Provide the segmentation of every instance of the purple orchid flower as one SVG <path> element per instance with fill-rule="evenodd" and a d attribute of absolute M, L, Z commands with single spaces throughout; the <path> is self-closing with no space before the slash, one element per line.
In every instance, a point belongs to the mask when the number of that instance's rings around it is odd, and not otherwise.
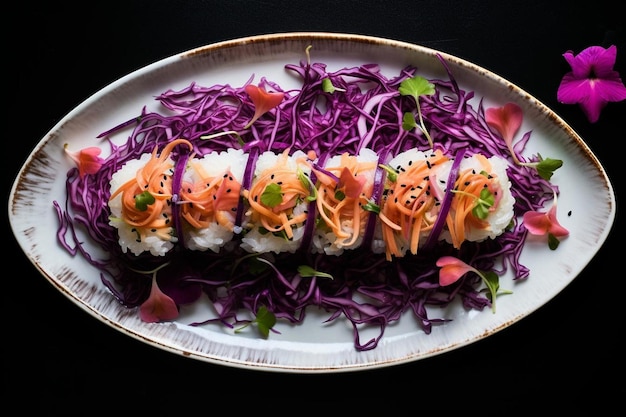
<path fill-rule="evenodd" d="M 599 46 L 590 46 L 575 56 L 571 50 L 562 54 L 573 70 L 565 74 L 558 88 L 557 95 L 558 101 L 564 104 L 579 104 L 591 124 L 598 121 L 602 109 L 610 102 L 618 102 L 626 99 L 626 88 L 623 83 L 618 72 L 613 69 L 616 61 L 617 48 L 613 45 L 606 49 Z"/>

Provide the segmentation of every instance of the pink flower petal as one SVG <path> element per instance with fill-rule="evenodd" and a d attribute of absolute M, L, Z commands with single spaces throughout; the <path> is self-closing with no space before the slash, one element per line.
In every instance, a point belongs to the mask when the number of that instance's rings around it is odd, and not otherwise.
<path fill-rule="evenodd" d="M 523 118 L 523 113 L 521 108 L 515 103 L 508 103 L 503 106 L 496 108 L 488 108 L 485 115 L 487 124 L 500 133 L 509 148 L 511 147 L 513 139 L 519 130 L 521 126 Z"/>
<path fill-rule="evenodd" d="M 465 273 L 472 271 L 476 271 L 474 268 L 457 258 L 450 256 L 443 256 L 437 260 L 436 265 L 440 267 L 439 276 L 439 284 L 442 286 L 450 285 L 459 280 Z"/>
<path fill-rule="evenodd" d="M 153 277 L 150 294 L 147 300 L 140 306 L 139 315 L 142 321 L 150 323 L 154 323 L 162 321 L 172 320 L 178 317 L 179 313 L 178 308 L 172 299 L 161 291 L 158 285 L 155 277 Z"/>
<path fill-rule="evenodd" d="M 79 175 L 81 178 L 88 174 L 94 174 L 98 172 L 104 161 L 103 159 L 99 157 L 101 150 L 99 147 L 88 147 L 76 152 L 68 150 L 68 146 L 67 143 L 64 147 L 66 153 L 76 164 L 79 170 Z"/>
<path fill-rule="evenodd" d="M 344 192 L 347 197 L 354 198 L 358 198 L 363 190 L 366 180 L 366 178 L 362 175 L 353 175 L 351 171 L 346 167 L 344 167 L 340 175 L 338 186 L 339 188 L 344 187 Z"/>
<path fill-rule="evenodd" d="M 550 221 L 549 233 L 550 233 L 556 237 L 561 237 L 569 235 L 569 231 L 565 228 L 561 226 L 557 218 L 557 209 L 555 203 L 550 209 L 547 214 L 547 216 Z"/>
<path fill-rule="evenodd" d="M 534 211 L 530 211 L 523 214 L 523 221 L 524 225 L 529 232 L 534 235 L 544 235 L 548 233 L 550 226 L 550 221 L 546 214 L 541 212 Z"/>
<path fill-rule="evenodd" d="M 541 236 L 549 233 L 557 237 L 563 237 L 569 235 L 569 231 L 560 224 L 557 218 L 557 208 L 556 195 L 552 207 L 545 213 L 534 211 L 530 211 L 523 214 L 523 221 L 524 225 L 530 234 Z"/>
<path fill-rule="evenodd" d="M 250 127 L 256 120 L 268 111 L 277 106 L 281 103 L 284 97 L 284 92 L 268 92 L 261 87 L 250 84 L 245 87 L 245 92 L 249 95 L 255 107 L 255 112 L 252 119 L 247 123 L 246 128 Z"/>

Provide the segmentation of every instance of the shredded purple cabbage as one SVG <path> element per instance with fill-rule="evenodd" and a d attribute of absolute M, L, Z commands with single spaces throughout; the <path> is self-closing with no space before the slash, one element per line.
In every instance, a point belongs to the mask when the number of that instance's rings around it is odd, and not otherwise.
<path fill-rule="evenodd" d="M 248 129 L 243 129 L 254 113 L 254 106 L 243 86 L 217 85 L 206 87 L 193 83 L 179 91 L 168 90 L 156 98 L 165 110 L 162 114 L 143 110 L 140 115 L 101 134 L 100 139 L 133 126 L 128 140 L 120 146 L 108 141 L 111 153 L 98 173 L 80 178 L 75 167 L 67 173 L 67 199 L 64 206 L 54 201 L 59 221 L 58 240 L 73 255 L 79 253 L 100 271 L 102 280 L 125 307 L 138 307 L 149 296 L 151 281 L 142 272 L 169 262 L 157 275 L 159 287 L 179 305 L 195 302 L 204 292 L 213 303 L 220 317 L 191 325 L 204 325 L 215 322 L 231 327 L 240 322 L 238 314 L 265 306 L 279 319 L 296 324 L 303 322 L 308 308 L 328 311 L 328 322 L 343 317 L 353 324 L 355 349 L 362 351 L 376 348 L 388 325 L 400 319 L 403 313 L 411 310 L 426 335 L 431 332 L 432 326 L 449 320 L 430 317 L 426 307 L 445 306 L 458 298 L 467 309 L 482 309 L 491 303 L 480 290 L 481 278 L 468 274 L 452 286 L 440 287 L 435 262 L 442 255 L 454 255 L 480 270 L 494 271 L 501 275 L 511 268 L 515 280 L 528 278 L 530 270 L 518 261 L 527 234 L 516 219 L 527 210 L 539 210 L 552 196 L 552 186 L 532 169 L 514 164 L 503 140 L 492 133 L 485 121 L 482 100 L 475 109 L 469 102 L 475 93 L 459 89 L 445 62 L 441 59 L 450 79 L 431 79 L 437 90 L 433 96 L 421 96 L 421 108 L 425 123 L 436 146 L 452 158 L 459 152 L 501 156 L 510 161 L 508 173 L 516 203 L 513 226 L 496 239 L 479 242 L 465 242 L 458 251 L 443 242 L 436 242 L 417 254 L 387 261 L 384 254 L 373 254 L 369 249 L 377 214 L 371 214 L 362 249 L 346 251 L 340 256 L 313 254 L 308 250 L 308 238 L 299 253 L 269 256 L 270 267 L 240 250 L 222 253 L 190 251 L 179 245 L 164 257 L 123 253 L 119 245 L 116 229 L 109 225 L 109 180 L 124 163 L 180 137 L 192 142 L 195 158 L 212 151 L 240 148 L 251 155 L 242 186 L 249 189 L 256 157 L 265 150 L 280 152 L 287 148 L 315 151 L 321 160 L 345 152 L 356 154 L 365 146 L 376 151 L 381 163 L 410 148 L 429 149 L 428 142 L 419 131 L 402 129 L 402 113 L 415 110 L 415 103 L 397 92 L 402 80 L 417 75 L 417 68 L 408 65 L 394 78 L 387 78 L 374 63 L 328 72 L 325 64 L 303 62 L 285 65 L 286 70 L 300 77 L 303 83 L 299 90 L 287 91 L 263 77 L 258 84 L 286 94 L 280 106 L 266 113 Z M 106 255 L 97 259 L 85 250 L 77 232 L 81 228 Z M 331 273 L 335 279 L 299 276 L 297 267 L 303 264 Z M 360 341 L 361 325 L 379 329 L 378 337 Z M 380 201 L 385 175 L 380 169 L 376 176 L 374 198 Z M 340 90 L 328 94 L 322 90 L 322 81 L 327 78 Z M 529 131 L 515 148 L 520 155 L 530 137 Z M 176 148 L 172 155 L 184 163 L 189 155 Z M 241 207 L 236 220 L 241 222 Z M 177 170 L 177 182 L 182 174 Z"/>

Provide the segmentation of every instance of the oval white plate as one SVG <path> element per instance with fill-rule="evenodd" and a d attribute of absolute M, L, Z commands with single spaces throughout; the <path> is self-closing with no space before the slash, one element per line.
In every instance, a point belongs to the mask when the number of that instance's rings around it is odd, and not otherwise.
<path fill-rule="evenodd" d="M 204 361 L 242 368 L 305 373 L 362 370 L 414 361 L 452 350 L 484 338 L 520 320 L 553 298 L 580 273 L 604 243 L 615 218 L 616 203 L 613 188 L 604 169 L 585 143 L 560 117 L 525 91 L 493 73 L 462 59 L 424 47 L 392 40 L 355 35 L 327 33 L 289 33 L 249 37 L 205 46 L 164 59 L 134 72 L 99 91 L 69 113 L 43 138 L 32 152 L 15 180 L 9 199 L 9 218 L 15 236 L 27 256 L 46 278 L 67 297 L 99 320 L 132 337 L 167 351 Z M 556 251 L 526 246 L 521 261 L 532 270 L 529 279 L 519 283 L 505 282 L 514 295 L 498 298 L 498 313 L 467 311 L 458 306 L 447 309 L 443 314 L 454 320 L 444 325 L 434 326 L 431 335 L 425 335 L 408 315 L 387 330 L 377 349 L 358 353 L 353 346 L 351 326 L 340 322 L 324 325 L 325 315 L 308 314 L 302 326 L 277 325 L 281 335 L 272 334 L 267 341 L 250 334 L 234 335 L 216 326 L 192 327 L 185 324 L 201 319 L 202 312 L 187 307 L 178 321 L 164 324 L 149 324 L 141 322 L 136 311 L 122 307 L 100 281 L 99 272 L 79 257 L 72 258 L 56 241 L 57 218 L 51 202 L 65 200 L 65 173 L 71 166 L 62 149 L 66 142 L 72 150 L 92 145 L 96 135 L 140 113 L 143 106 L 157 111 L 155 96 L 169 89 L 182 89 L 193 81 L 206 86 L 220 84 L 243 85 L 253 74 L 257 78 L 265 76 L 285 87 L 297 87 L 296 80 L 285 73 L 284 64 L 302 61 L 310 44 L 312 61 L 327 63 L 329 71 L 369 63 L 380 63 L 384 75 L 393 76 L 408 64 L 416 65 L 421 76 L 448 78 L 435 54 L 440 54 L 448 63 L 461 88 L 475 91 L 477 100 L 484 96 L 485 107 L 502 105 L 510 100 L 519 104 L 525 113 L 522 131 L 532 130 L 532 138 L 525 152 L 536 153 L 563 160 L 564 164 L 551 179 L 560 187 L 559 221 L 571 232 Z"/>

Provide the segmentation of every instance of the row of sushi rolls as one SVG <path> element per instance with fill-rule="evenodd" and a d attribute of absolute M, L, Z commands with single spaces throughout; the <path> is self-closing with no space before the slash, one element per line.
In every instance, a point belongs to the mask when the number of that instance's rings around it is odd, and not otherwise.
<path fill-rule="evenodd" d="M 368 243 L 373 253 L 385 253 L 388 260 L 418 251 L 427 240 L 437 220 L 446 194 L 452 193 L 444 224 L 436 238 L 459 248 L 463 240 L 480 241 L 501 235 L 512 220 L 514 199 L 506 172 L 507 161 L 497 156 L 470 155 L 463 158 L 454 177 L 449 177 L 454 160 L 438 149 L 405 151 L 382 162 L 373 150 L 364 147 L 358 154 L 320 155 L 302 150 L 266 151 L 252 157 L 239 148 L 188 157 L 180 180 L 174 181 L 177 161 L 170 155 L 175 146 L 192 147 L 186 139 L 176 139 L 160 149 L 128 162 L 113 174 L 110 183 L 110 224 L 117 229 L 122 250 L 137 255 L 148 252 L 154 256 L 164 256 L 178 245 L 186 250 L 219 252 L 232 250 L 235 246 L 251 253 L 276 253 L 295 252 L 306 243 L 310 252 L 337 256 Z M 492 199 L 486 214 L 477 217 L 474 202 L 486 195 Z M 373 215 L 375 221 L 371 239 L 363 238 Z M 381 193 L 375 195 L 376 181 L 382 181 Z M 309 239 L 303 239 L 308 226 Z"/>
<path fill-rule="evenodd" d="M 295 151 L 263 152 L 253 161 L 242 149 L 230 149 L 187 159 L 180 185 L 175 188 L 173 179 L 176 162 L 170 155 L 175 146 L 192 146 L 184 138 L 171 142 L 162 149 L 128 162 L 111 177 L 110 224 L 117 229 L 122 250 L 137 255 L 146 252 L 162 257 L 179 244 L 187 250 L 220 252 L 236 245 L 250 253 L 294 252 L 302 246 L 307 222 L 314 222 L 308 250 L 329 255 L 338 255 L 361 246 L 370 216 L 376 217 L 369 249 L 374 253 L 385 253 L 388 260 L 416 252 L 424 244 L 438 217 L 445 194 L 454 190 L 444 225 L 436 239 L 448 242 L 458 249 L 464 240 L 479 241 L 499 236 L 512 221 L 514 201 L 506 172 L 507 162 L 498 156 L 486 157 L 478 153 L 462 159 L 455 179 L 448 178 L 454 161 L 440 150 L 423 151 L 414 148 L 396 155 L 383 164 L 373 150 L 364 147 L 358 155 L 344 154 L 321 158 L 313 152 Z M 484 189 L 494 199 L 485 216 L 476 216 L 473 210 Z M 373 195 L 378 171 L 382 168 L 384 187 L 379 196 Z M 245 181 L 246 171 L 253 177 Z M 254 163 L 254 168 L 249 170 L 248 163 Z M 181 216 L 177 223 L 172 216 Z"/>

